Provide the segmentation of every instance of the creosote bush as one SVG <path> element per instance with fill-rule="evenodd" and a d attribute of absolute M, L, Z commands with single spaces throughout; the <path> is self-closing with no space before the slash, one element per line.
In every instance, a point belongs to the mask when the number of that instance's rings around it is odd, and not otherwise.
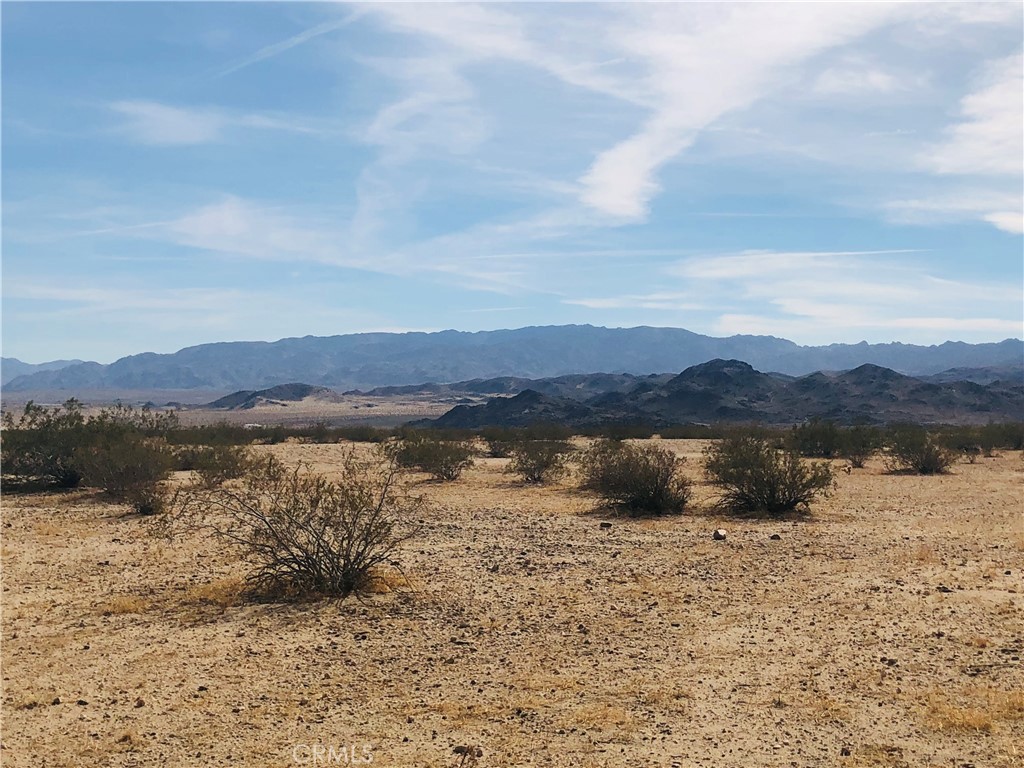
<path fill-rule="evenodd" d="M 868 459 L 879 451 L 882 444 L 881 434 L 877 428 L 860 424 L 844 431 L 838 455 L 849 461 L 854 468 L 862 468 Z"/>
<path fill-rule="evenodd" d="M 831 458 L 839 455 L 842 447 L 843 433 L 833 421 L 814 419 L 792 428 L 788 438 L 789 445 L 801 455 L 806 457 L 823 458 Z"/>
<path fill-rule="evenodd" d="M 249 466 L 240 483 L 210 488 L 197 484 L 180 494 L 178 519 L 187 527 L 208 529 L 239 548 L 251 569 L 247 579 L 255 594 L 268 599 L 282 600 L 341 597 L 366 589 L 373 569 L 391 559 L 401 543 L 413 533 L 410 523 L 423 502 L 405 495 L 397 483 L 398 468 L 392 458 L 362 459 L 350 450 L 345 456 L 335 480 L 310 471 L 307 465 L 289 468 L 274 457 L 264 457 Z"/>
<path fill-rule="evenodd" d="M 76 487 L 81 479 L 81 472 L 74 462 L 75 450 L 86 441 L 85 422 L 81 403 L 74 399 L 70 399 L 61 406 L 51 409 L 40 406 L 31 401 L 26 404 L 20 418 L 16 420 L 11 412 L 4 413 L 0 460 L 4 474 L 22 480 L 33 480 L 68 488 Z"/>
<path fill-rule="evenodd" d="M 573 446 L 568 442 L 559 440 L 524 440 L 513 444 L 509 451 L 511 460 L 505 471 L 518 475 L 527 483 L 542 483 L 556 480 L 563 476 L 567 468 L 567 460 L 574 450 Z"/>
<path fill-rule="evenodd" d="M 410 434 L 403 438 L 386 445 L 385 452 L 394 459 L 398 466 L 409 469 L 418 469 L 430 474 L 438 481 L 453 481 L 459 478 L 464 470 L 473 464 L 474 447 L 468 441 L 445 440 L 420 432 Z"/>
<path fill-rule="evenodd" d="M 253 460 L 251 451 L 246 446 L 218 445 L 205 446 L 199 445 L 185 445 L 174 448 L 175 469 L 194 472 L 201 483 L 209 487 L 213 487 L 243 476 Z"/>
<path fill-rule="evenodd" d="M 168 476 L 171 466 L 171 455 L 162 436 L 177 427 L 176 415 L 134 409 L 120 405 L 104 409 L 97 415 L 86 417 L 79 402 L 72 399 L 57 408 L 48 409 L 29 402 L 18 421 L 9 412 L 3 418 L 2 461 L 4 474 L 22 481 L 42 482 L 62 487 L 74 487 L 81 484 L 102 489 L 114 500 L 130 504 L 138 512 L 148 514 L 159 512 L 163 504 L 162 481 Z"/>
<path fill-rule="evenodd" d="M 74 463 L 81 473 L 83 484 L 102 489 L 112 500 L 128 504 L 139 514 L 155 514 L 164 510 L 164 493 L 160 484 L 170 475 L 173 458 L 166 446 L 157 438 L 146 438 L 136 434 L 127 434 L 115 439 L 98 440 L 93 444 L 81 446 L 75 452 Z"/>
<path fill-rule="evenodd" d="M 579 458 L 583 488 L 593 491 L 606 500 L 635 514 L 661 514 L 681 512 L 690 499 L 690 484 L 679 470 L 683 460 L 671 451 L 654 445 L 639 445 L 611 440 L 601 440 L 582 453 Z"/>
<path fill-rule="evenodd" d="M 796 450 L 779 450 L 763 438 L 749 435 L 736 435 L 714 443 L 704 450 L 705 468 L 709 481 L 720 489 L 721 495 L 719 506 L 727 511 L 742 514 L 760 514 L 775 516 L 806 508 L 819 495 L 828 495 L 834 485 L 835 480 L 833 468 L 826 462 L 804 462 Z"/>
<path fill-rule="evenodd" d="M 910 424 L 892 425 L 887 436 L 887 452 L 885 458 L 886 469 L 893 473 L 914 473 L 923 475 L 946 474 L 955 460 L 955 453 L 945 446 L 937 436 L 931 434 L 922 426 Z"/>

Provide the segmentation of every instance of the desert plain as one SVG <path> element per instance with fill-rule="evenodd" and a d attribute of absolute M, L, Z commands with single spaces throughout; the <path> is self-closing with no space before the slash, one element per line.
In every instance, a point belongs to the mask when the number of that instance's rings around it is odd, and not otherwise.
<path fill-rule="evenodd" d="M 3 727 L 0 760 L 4 766 L 483 766 L 870 766 L 948 768 L 1024 766 L 1024 459 L 1019 451 L 956 465 L 948 476 L 886 475 L 879 459 L 839 476 L 834 494 L 814 504 L 811 516 L 772 520 L 722 517 L 712 509 L 715 491 L 701 479 L 701 441 L 659 441 L 687 458 L 684 470 L 695 484 L 692 508 L 684 515 L 652 519 L 620 517 L 566 479 L 548 486 L 526 486 L 503 471 L 505 459 L 479 459 L 457 482 L 440 484 L 410 473 L 411 491 L 426 497 L 419 533 L 402 547 L 396 564 L 381 572 L 372 594 L 340 601 L 269 605 L 241 597 L 246 564 L 225 544 L 198 532 L 165 536 L 154 519 L 131 515 L 89 490 L 3 495 L 2 605 Z M 290 463 L 304 461 L 330 476 L 348 446 L 293 443 L 258 447 Z"/>

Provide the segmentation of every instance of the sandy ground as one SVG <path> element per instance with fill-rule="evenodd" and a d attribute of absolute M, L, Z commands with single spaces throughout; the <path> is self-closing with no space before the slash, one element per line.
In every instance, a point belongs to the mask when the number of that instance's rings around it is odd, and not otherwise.
<path fill-rule="evenodd" d="M 370 396 L 366 395 L 340 395 L 337 403 L 315 397 L 272 405 L 264 404 L 248 409 L 234 410 L 204 408 L 199 404 L 211 402 L 228 393 L 165 390 L 125 392 L 125 396 L 113 400 L 109 393 L 79 393 L 79 398 L 85 405 L 85 415 L 95 415 L 116 401 L 138 408 L 150 401 L 156 403 L 159 410 L 174 410 L 181 424 L 188 426 L 224 422 L 232 424 L 258 424 L 268 426 L 305 426 L 321 422 L 334 426 L 367 426 L 394 427 L 413 420 L 438 417 L 465 401 L 473 403 L 486 402 L 486 397 L 461 398 L 449 395 Z M 18 417 L 28 399 L 50 407 L 61 404 L 69 398 L 70 393 L 41 392 L 37 393 L 3 393 L 2 408 Z M 188 407 L 178 409 L 165 409 L 164 404 L 175 399 Z"/>
<path fill-rule="evenodd" d="M 165 541 L 152 535 L 149 524 L 82 492 L 3 498 L 3 766 L 279 766 L 347 764 L 398 766 L 931 766 L 949 768 L 1024 766 L 1024 532 L 1021 454 L 1008 452 L 938 477 L 884 476 L 878 463 L 839 476 L 838 492 L 805 521 L 728 521 L 704 511 L 712 489 L 697 485 L 697 509 L 689 515 L 653 521 L 614 518 L 568 482 L 545 488 L 523 487 L 501 471 L 503 460 L 482 460 L 457 483 L 442 485 L 411 477 L 430 503 L 422 533 L 403 549 L 402 566 L 414 584 L 355 601 L 291 606 L 233 603 L 243 565 L 217 542 L 198 536 Z M 264 448 L 289 461 L 306 460 L 330 472 L 342 446 L 283 445 Z M 698 479 L 700 442 L 677 441 L 673 448 L 688 455 L 687 474 Z M 716 526 L 728 530 L 726 542 L 710 539 Z"/>

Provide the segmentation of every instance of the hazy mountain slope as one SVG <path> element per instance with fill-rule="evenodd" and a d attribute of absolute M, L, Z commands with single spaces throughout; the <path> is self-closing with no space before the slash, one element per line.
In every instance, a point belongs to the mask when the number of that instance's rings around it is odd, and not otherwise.
<path fill-rule="evenodd" d="M 82 364 L 83 360 L 58 360 L 36 364 L 26 363 L 16 358 L 2 357 L 0 361 L 0 384 L 5 384 L 18 377 L 30 375 L 37 372 L 58 370 L 74 365 Z"/>
<path fill-rule="evenodd" d="M 448 382 L 505 377 L 540 378 L 602 371 L 639 374 L 683 369 L 716 358 L 741 359 L 758 368 L 797 376 L 816 370 L 849 369 L 868 362 L 913 374 L 937 373 L 951 368 L 1002 365 L 1024 358 L 1024 342 L 1018 340 L 972 345 L 953 341 L 930 347 L 897 344 L 802 347 L 783 339 L 760 336 L 709 337 L 674 328 L 611 329 L 588 326 L 552 326 L 472 333 L 456 332 L 389 334 L 381 333 L 283 339 L 276 342 L 229 342 L 189 347 L 173 354 L 146 353 L 123 358 L 107 366 L 87 364 L 21 377 L 9 383 L 9 390 L 97 388 L 120 389 L 168 388 L 261 389 L 292 380 L 346 389 L 431 382 Z"/>

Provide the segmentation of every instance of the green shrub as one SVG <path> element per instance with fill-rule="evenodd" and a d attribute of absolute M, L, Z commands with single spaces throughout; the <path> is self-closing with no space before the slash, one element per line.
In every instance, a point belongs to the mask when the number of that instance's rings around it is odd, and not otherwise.
<path fill-rule="evenodd" d="M 839 454 L 842 444 L 842 434 L 839 428 L 834 422 L 815 418 L 803 424 L 793 427 L 788 437 L 788 445 L 802 456 L 818 458 L 833 458 Z"/>
<path fill-rule="evenodd" d="M 891 426 L 887 438 L 887 452 L 885 458 L 886 470 L 895 473 L 914 473 L 923 475 L 942 474 L 947 473 L 955 460 L 955 454 L 940 441 L 936 436 L 931 434 L 923 427 L 911 424 Z"/>
<path fill-rule="evenodd" d="M 69 488 L 77 486 L 81 479 L 81 472 L 74 462 L 75 451 L 86 442 L 87 436 L 81 402 L 70 398 L 61 406 L 51 409 L 40 406 L 31 401 L 26 404 L 20 418 L 16 421 L 10 412 L 4 413 L 2 439 L 0 443 L 0 462 L 3 474 L 23 480 L 34 480 Z"/>
<path fill-rule="evenodd" d="M 558 479 L 564 475 L 567 467 L 567 458 L 575 450 L 569 442 L 555 440 L 524 440 L 513 444 L 510 450 L 511 459 L 505 471 L 519 475 L 526 483 L 542 483 Z"/>
<path fill-rule="evenodd" d="M 670 450 L 651 445 L 639 445 L 602 439 L 581 454 L 580 461 L 583 488 L 593 491 L 609 502 L 634 513 L 663 514 L 682 511 L 690 499 L 690 484 L 679 472 L 683 460 Z"/>
<path fill-rule="evenodd" d="M 139 435 L 132 435 L 79 447 L 75 452 L 74 463 L 81 473 L 83 485 L 102 489 L 113 500 L 129 504 L 140 514 L 155 514 L 163 510 L 163 495 L 161 484 L 169 476 L 173 463 L 173 456 L 164 443 L 154 438 L 146 438 Z"/>
<path fill-rule="evenodd" d="M 176 470 L 194 471 L 200 481 L 208 487 L 219 485 L 229 480 L 242 477 L 253 460 L 251 451 L 246 446 L 218 445 L 207 446 L 197 445 L 177 446 L 173 451 Z"/>
<path fill-rule="evenodd" d="M 386 451 L 400 467 L 420 470 L 430 474 L 438 481 L 453 481 L 459 478 L 464 470 L 473 464 L 474 447 L 469 442 L 444 440 L 419 432 L 388 444 Z"/>
<path fill-rule="evenodd" d="M 882 443 L 882 437 L 879 429 L 869 426 L 859 425 L 851 427 L 843 432 L 840 446 L 839 455 L 850 462 L 853 467 L 862 468 L 868 459 L 880 450 Z"/>
<path fill-rule="evenodd" d="M 705 448 L 705 470 L 710 482 L 721 491 L 720 507 L 733 513 L 778 516 L 794 510 L 806 509 L 818 495 L 828 495 L 834 485 L 834 471 L 828 462 L 805 463 L 795 450 L 778 450 L 765 439 L 748 435 L 739 435 L 723 439 Z"/>
<path fill-rule="evenodd" d="M 178 521 L 191 528 L 205 528 L 239 548 L 251 570 L 247 579 L 257 594 L 272 599 L 306 599 L 320 597 L 344 597 L 367 587 L 374 568 L 392 559 L 401 542 L 414 533 L 411 524 L 423 502 L 405 495 L 397 484 L 397 465 L 389 458 L 383 461 L 361 459 L 351 451 L 346 454 L 336 481 L 310 471 L 308 465 L 289 469 L 273 457 L 263 457 L 248 468 L 239 488 L 190 487 L 179 499 Z"/>

